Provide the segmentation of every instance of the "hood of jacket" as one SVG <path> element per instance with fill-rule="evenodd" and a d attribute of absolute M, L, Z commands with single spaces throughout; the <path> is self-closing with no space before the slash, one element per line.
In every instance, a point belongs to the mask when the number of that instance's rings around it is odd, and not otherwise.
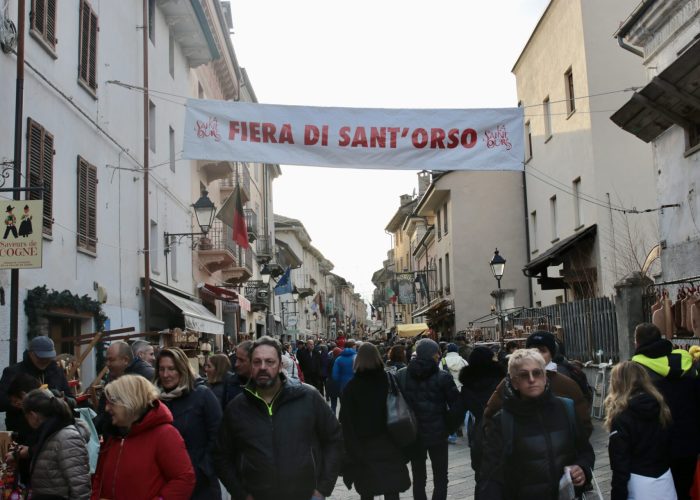
<path fill-rule="evenodd" d="M 673 350 L 673 345 L 668 339 L 658 339 L 645 344 L 636 349 L 635 354 L 641 354 L 651 358 L 658 358 L 669 355 Z"/>
<path fill-rule="evenodd" d="M 506 376 L 506 371 L 499 362 L 490 362 L 484 365 L 480 364 L 471 364 L 461 369 L 459 376 L 459 382 L 468 387 L 483 385 L 485 379 L 502 379 Z"/>
<path fill-rule="evenodd" d="M 438 364 L 432 359 L 425 359 L 415 358 L 409 362 L 407 369 L 409 374 L 414 378 L 421 380 L 429 378 L 433 374 L 438 371 Z"/>
<path fill-rule="evenodd" d="M 660 406 L 658 402 L 654 397 L 647 393 L 639 393 L 631 398 L 628 404 L 628 408 L 637 418 L 645 420 L 658 420 L 660 411 Z"/>
<path fill-rule="evenodd" d="M 345 357 L 351 357 L 356 355 L 357 353 L 357 351 L 353 348 L 346 348 L 341 352 L 340 356 Z"/>
<path fill-rule="evenodd" d="M 132 425 L 128 435 L 137 435 L 161 425 L 173 423 L 173 418 L 171 413 L 167 406 L 158 400 L 157 400 L 152 403 L 153 407 L 145 413 L 143 417 Z"/>

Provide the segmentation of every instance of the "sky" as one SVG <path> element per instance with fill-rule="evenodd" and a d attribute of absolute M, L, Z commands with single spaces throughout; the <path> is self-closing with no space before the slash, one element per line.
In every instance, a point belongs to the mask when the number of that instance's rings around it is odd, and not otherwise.
<path fill-rule="evenodd" d="M 515 78 L 510 71 L 550 0 L 502 0 L 495 2 L 468 0 L 433 0 L 429 2 L 413 0 L 231 0 L 234 30 L 232 40 L 239 64 L 246 69 L 259 103 L 269 104 L 379 108 L 486 108 L 515 107 L 517 103 Z M 274 181 L 273 200 L 275 213 L 298 219 L 305 225 L 315 247 L 335 265 L 333 272 L 349 280 L 369 303 L 374 288 L 370 276 L 383 265 L 393 242 L 384 229 L 398 208 L 400 194 L 412 194 L 417 188 L 417 171 L 364 170 L 281 165 L 283 175 Z"/>

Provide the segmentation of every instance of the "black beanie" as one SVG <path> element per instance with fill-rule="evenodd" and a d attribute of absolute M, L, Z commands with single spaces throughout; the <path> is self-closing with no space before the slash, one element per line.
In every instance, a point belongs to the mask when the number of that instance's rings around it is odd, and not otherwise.
<path fill-rule="evenodd" d="M 540 346 L 546 347 L 549 351 L 551 356 L 554 357 L 557 352 L 557 346 L 555 338 L 553 334 L 549 332 L 545 331 L 535 331 L 529 335 L 526 341 L 526 348 L 536 348 Z"/>

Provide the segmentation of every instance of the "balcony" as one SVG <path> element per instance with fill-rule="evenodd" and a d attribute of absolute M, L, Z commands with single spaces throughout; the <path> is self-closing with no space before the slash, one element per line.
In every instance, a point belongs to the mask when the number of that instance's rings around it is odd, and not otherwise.
<path fill-rule="evenodd" d="M 221 195 L 222 199 L 227 198 L 233 191 L 236 185 L 236 181 L 240 182 L 242 204 L 251 200 L 251 181 L 249 168 L 245 163 L 239 162 L 234 162 L 234 166 L 230 172 L 230 174 L 221 179 L 220 186 Z"/>
<path fill-rule="evenodd" d="M 201 160 L 197 162 L 198 170 L 204 176 L 206 180 L 205 184 L 207 185 L 218 179 L 225 179 L 231 176 L 234 171 L 234 163 L 225 161 L 215 162 Z"/>
<path fill-rule="evenodd" d="M 198 259 L 200 263 L 210 274 L 228 267 L 235 264 L 236 246 L 230 234 L 227 237 L 227 230 L 229 234 L 231 229 L 220 221 L 215 220 L 206 238 L 201 239 L 197 248 Z"/>
<path fill-rule="evenodd" d="M 236 263 L 222 270 L 222 277 L 225 282 L 235 285 L 239 285 L 246 282 L 253 274 L 252 266 L 253 258 L 252 248 L 243 248 L 235 244 L 236 250 Z M 226 237 L 232 239 L 232 230 L 226 225 L 227 232 Z"/>
<path fill-rule="evenodd" d="M 248 234 L 248 238 L 250 242 L 256 241 L 258 234 L 258 226 L 257 215 L 255 211 L 251 209 L 244 209 L 245 218 Z"/>
<path fill-rule="evenodd" d="M 259 236 L 256 242 L 256 259 L 258 263 L 267 263 L 272 259 L 273 255 L 273 249 L 271 240 L 269 236 L 265 235 L 266 236 Z"/>
<path fill-rule="evenodd" d="M 269 286 L 265 284 L 262 281 L 258 280 L 256 281 L 250 281 L 246 283 L 245 290 L 245 296 L 251 303 L 251 309 L 253 312 L 264 311 L 269 307 L 269 297 L 270 293 Z"/>

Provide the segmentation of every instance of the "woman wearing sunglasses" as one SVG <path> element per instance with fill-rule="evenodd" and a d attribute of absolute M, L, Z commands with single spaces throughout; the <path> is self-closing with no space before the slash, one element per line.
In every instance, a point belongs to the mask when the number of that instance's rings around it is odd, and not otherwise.
<path fill-rule="evenodd" d="M 558 500 L 560 481 L 566 472 L 575 487 L 581 487 L 590 480 L 594 459 L 594 452 L 584 433 L 578 431 L 572 401 L 554 396 L 550 391 L 545 372 L 545 360 L 536 349 L 519 349 L 510 356 L 502 409 L 494 417 L 492 422 L 485 431 L 481 478 L 477 488 L 477 499 L 510 500 Z"/>

